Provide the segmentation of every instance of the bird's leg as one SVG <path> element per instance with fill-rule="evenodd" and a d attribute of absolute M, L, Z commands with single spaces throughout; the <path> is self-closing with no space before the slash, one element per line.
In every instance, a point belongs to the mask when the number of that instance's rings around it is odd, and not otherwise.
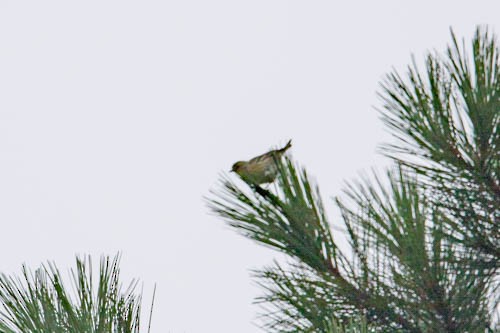
<path fill-rule="evenodd" d="M 262 188 L 260 185 L 256 184 L 252 184 L 253 189 L 259 194 L 264 197 L 268 197 L 273 196 L 271 192 L 266 189 Z"/>
<path fill-rule="evenodd" d="M 263 188 L 257 184 L 252 184 L 252 186 L 251 186 L 257 193 L 270 202 L 275 206 L 280 208 L 281 210 L 283 209 L 282 205 L 283 205 L 279 197 L 270 192 L 270 191 Z"/>

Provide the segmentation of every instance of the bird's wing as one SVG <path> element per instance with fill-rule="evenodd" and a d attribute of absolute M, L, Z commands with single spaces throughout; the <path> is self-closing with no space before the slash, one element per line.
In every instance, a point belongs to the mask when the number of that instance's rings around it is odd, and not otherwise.
<path fill-rule="evenodd" d="M 261 162 L 266 163 L 273 162 L 275 157 L 279 158 L 282 155 L 291 147 L 291 141 L 290 139 L 284 148 L 272 150 L 268 152 L 253 158 L 252 159 L 247 162 L 249 163 L 259 163 Z"/>
<path fill-rule="evenodd" d="M 267 163 L 271 162 L 272 158 L 271 153 L 272 155 L 273 151 L 271 151 L 253 158 L 247 162 L 250 164 L 259 163 L 259 164 L 261 163 L 265 165 Z"/>

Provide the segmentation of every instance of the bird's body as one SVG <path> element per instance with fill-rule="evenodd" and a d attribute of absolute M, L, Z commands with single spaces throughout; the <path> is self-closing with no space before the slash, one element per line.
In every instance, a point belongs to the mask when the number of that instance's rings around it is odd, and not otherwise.
<path fill-rule="evenodd" d="M 244 180 L 253 184 L 258 185 L 266 183 L 270 183 L 274 181 L 277 175 L 278 171 L 276 164 L 276 160 L 280 159 L 283 154 L 291 147 L 291 140 L 289 140 L 285 147 L 277 150 L 272 150 L 266 153 L 253 158 L 248 161 L 239 161 L 234 164 L 231 171 L 235 172 Z"/>

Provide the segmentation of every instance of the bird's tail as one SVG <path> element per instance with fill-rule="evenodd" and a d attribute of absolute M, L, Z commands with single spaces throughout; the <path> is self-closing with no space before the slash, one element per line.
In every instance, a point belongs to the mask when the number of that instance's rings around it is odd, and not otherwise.
<path fill-rule="evenodd" d="M 288 150 L 291 146 L 291 140 L 292 142 L 291 138 L 284 147 L 278 150 L 278 152 L 282 154 L 286 152 L 286 150 Z"/>

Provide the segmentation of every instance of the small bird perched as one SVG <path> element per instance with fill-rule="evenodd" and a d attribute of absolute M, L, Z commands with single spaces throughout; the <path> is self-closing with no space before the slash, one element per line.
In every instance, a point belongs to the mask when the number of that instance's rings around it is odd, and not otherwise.
<path fill-rule="evenodd" d="M 253 158 L 248 161 L 239 161 L 233 164 L 231 172 L 236 172 L 244 181 L 257 185 L 266 183 L 270 183 L 274 181 L 277 175 L 278 171 L 276 164 L 276 160 L 281 158 L 281 157 L 291 146 L 291 140 L 289 140 L 287 144 L 282 148 L 277 150 L 272 150 L 266 153 Z"/>

